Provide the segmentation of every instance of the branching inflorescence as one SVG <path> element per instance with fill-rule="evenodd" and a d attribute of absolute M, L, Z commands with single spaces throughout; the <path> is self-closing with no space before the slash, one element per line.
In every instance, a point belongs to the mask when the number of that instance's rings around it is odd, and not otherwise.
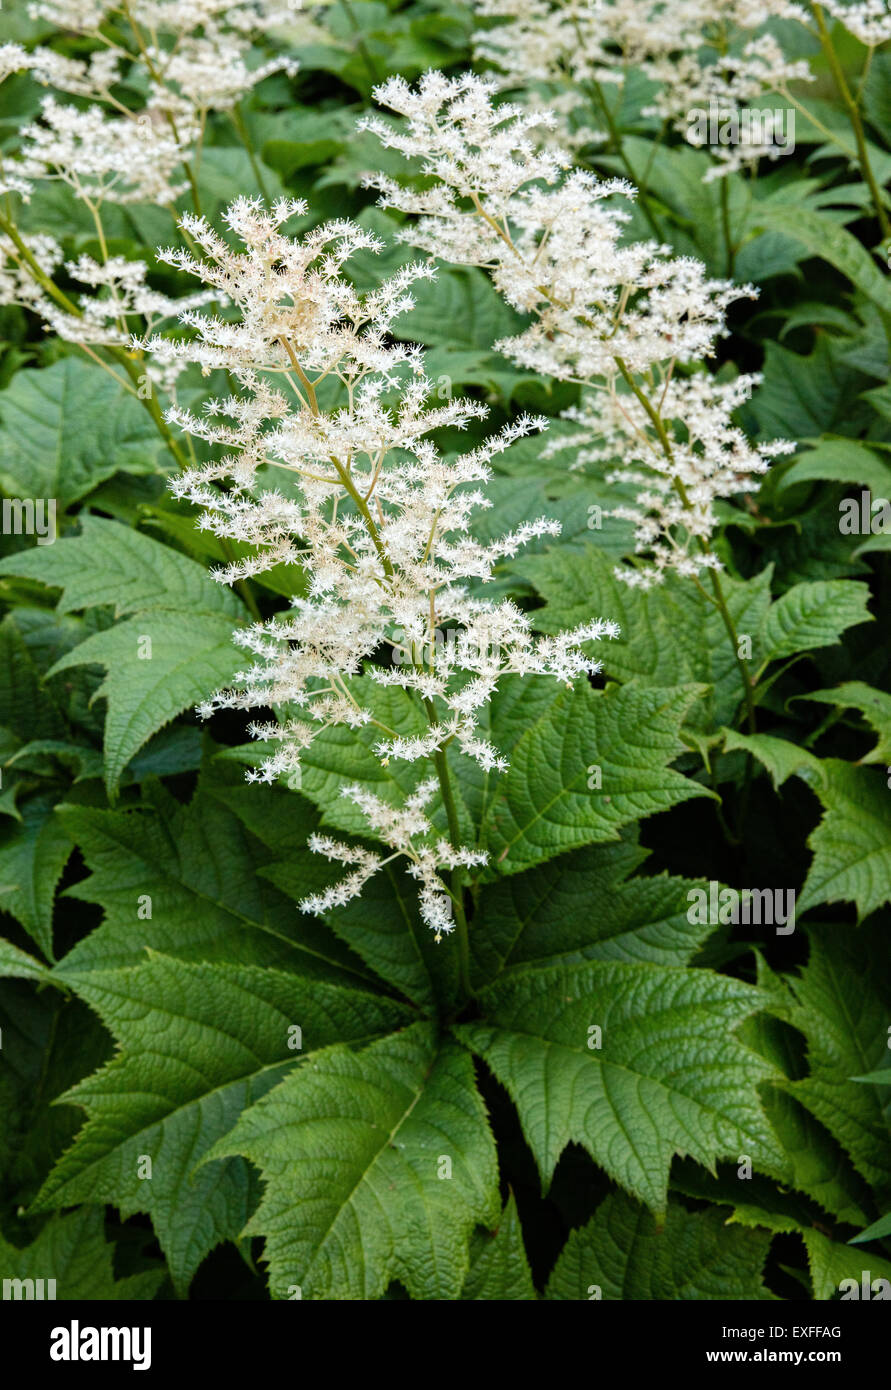
<path fill-rule="evenodd" d="M 463 427 L 487 414 L 484 406 L 463 398 L 428 407 L 430 390 L 420 349 L 388 340 L 392 320 L 411 305 L 410 284 L 433 273 L 427 264 L 408 265 L 374 291 L 359 295 L 343 273 L 350 255 L 382 249 L 376 239 L 352 221 L 328 222 L 295 239 L 283 234 L 283 223 L 307 210 L 296 200 L 283 200 L 268 211 L 258 200 L 238 199 L 225 218 L 245 249 L 236 251 L 201 219 L 185 218 L 185 227 L 202 256 L 175 249 L 161 258 L 194 275 L 238 309 L 237 323 L 189 309 L 181 317 L 194 336 L 146 343 L 148 350 L 228 369 L 240 389 L 228 399 L 209 402 L 203 417 L 173 408 L 168 419 L 225 453 L 188 471 L 175 484 L 175 492 L 204 509 L 203 524 L 218 535 L 248 543 L 254 553 L 218 573 L 228 583 L 283 562 L 303 565 L 308 588 L 288 612 L 235 634 L 255 661 L 201 710 L 283 708 L 283 719 L 252 725 L 254 737 L 277 745 L 253 778 L 293 777 L 313 742 L 330 726 L 376 727 L 379 758 L 434 763 L 449 820 L 450 842 L 435 832 L 423 811 L 435 787 L 425 779 L 397 809 L 355 786 L 344 789 L 395 856 L 405 856 L 419 881 L 421 912 L 438 937 L 454 928 L 452 896 L 439 873 L 485 863 L 485 855 L 458 843 L 444 750 L 452 743 L 486 770 L 504 770 L 505 757 L 478 729 L 481 715 L 503 675 L 546 674 L 566 683 L 599 670 L 578 644 L 617 634 L 616 625 L 598 618 L 555 637 L 533 637 L 529 620 L 514 602 L 480 596 L 495 564 L 534 537 L 558 534 L 559 524 L 543 517 L 487 544 L 472 535 L 473 514 L 483 506 L 491 458 L 543 423 L 525 416 L 456 458 L 443 455 L 430 436 L 437 430 Z M 364 672 L 376 684 L 410 690 L 427 715 L 426 733 L 405 738 L 378 720 L 371 700 L 357 693 L 351 679 Z M 322 911 L 355 895 L 384 859 L 318 835 L 312 847 L 353 868 L 338 887 L 305 900 L 306 909 Z M 283 475 L 280 488 L 263 485 L 271 468 Z"/>

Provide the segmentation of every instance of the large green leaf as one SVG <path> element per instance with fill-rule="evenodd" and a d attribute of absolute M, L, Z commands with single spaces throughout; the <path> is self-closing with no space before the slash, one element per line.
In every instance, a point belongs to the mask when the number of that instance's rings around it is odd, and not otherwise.
<path fill-rule="evenodd" d="M 230 615 L 234 620 L 244 616 L 243 606 L 230 589 L 214 580 L 202 566 L 163 543 L 121 523 L 82 513 L 79 535 L 59 539 L 52 547 L 28 549 L 0 561 L 0 574 L 23 576 L 63 590 L 57 610 L 61 613 L 103 605 L 112 606 L 117 617 L 150 610 L 168 610 L 187 614 Z"/>
<path fill-rule="evenodd" d="M 142 965 L 82 972 L 62 964 L 55 973 L 97 1012 L 119 1044 L 119 1053 L 101 1071 L 75 1085 L 62 1099 L 85 1108 L 88 1118 L 74 1145 L 61 1157 L 34 1204 L 37 1211 L 83 1203 L 114 1203 L 126 1217 L 137 1211 L 149 1212 L 177 1288 L 184 1290 L 204 1256 L 223 1240 L 237 1238 L 253 1208 L 256 1190 L 246 1165 L 237 1159 L 198 1168 L 211 1146 L 232 1128 L 242 1112 L 299 1063 L 311 1070 L 313 1053 L 339 1040 L 363 1041 L 404 1021 L 405 1011 L 394 1002 L 318 980 L 306 981 L 276 970 L 217 964 L 193 964 L 151 953 Z"/>
<path fill-rule="evenodd" d="M 117 472 L 158 473 L 157 457 L 163 446 L 152 420 L 139 402 L 102 368 L 69 356 L 47 368 L 18 371 L 0 401 L 0 482 L 7 493 L 20 498 L 55 499 L 59 510 L 67 507 Z M 51 547 L 40 547 L 44 556 Z"/>
<path fill-rule="evenodd" d="M 712 688 L 690 715 L 691 723 L 708 727 L 731 722 L 744 694 L 738 658 L 730 644 L 720 613 L 694 585 L 670 576 L 664 584 L 645 592 L 631 588 L 615 577 L 612 557 L 593 545 L 567 553 L 555 547 L 545 555 L 517 561 L 517 571 L 532 582 L 546 600 L 546 608 L 534 612 L 535 625 L 551 634 L 589 619 L 592 611 L 602 612 L 621 625 L 619 640 L 596 644 L 595 654 L 611 678 L 660 687 L 698 681 Z M 745 584 L 726 577 L 724 584 L 728 605 L 739 634 L 751 637 L 753 670 L 762 656 L 758 635 L 770 601 L 770 568 Z"/>
<path fill-rule="evenodd" d="M 225 805 L 202 785 L 190 803 L 183 807 L 160 789 L 152 791 L 140 808 L 114 811 L 72 806 L 60 812 L 63 823 L 80 850 L 91 873 L 66 891 L 69 897 L 103 906 L 104 921 L 78 943 L 65 959 L 66 968 L 81 970 L 138 964 L 147 948 L 186 959 L 297 966 L 304 975 L 343 980 L 342 967 L 352 968 L 354 979 L 358 964 L 321 924 L 302 914 L 259 874 L 271 856 Z M 289 856 L 301 866 L 307 891 L 321 883 L 325 864 L 304 846 L 310 826 L 305 825 Z M 294 831 L 299 822 L 285 819 L 284 826 Z"/>
<path fill-rule="evenodd" d="M 772 660 L 836 644 L 845 629 L 873 619 L 867 608 L 870 596 L 869 585 L 851 580 L 829 580 L 798 584 L 788 591 L 769 609 L 762 626 L 762 644 L 766 659 Z"/>
<path fill-rule="evenodd" d="M 349 1300 L 379 1298 L 396 1279 L 417 1299 L 457 1299 L 469 1269 L 468 1239 L 476 1223 L 494 1226 L 500 1216 L 495 1148 L 468 1054 L 451 1042 L 437 1042 L 432 1026 L 419 1023 L 358 1053 L 334 1047 L 299 1070 L 243 1114 L 235 1128 L 208 1156 L 241 1154 L 261 1169 L 265 1195 L 246 1233 L 263 1235 L 273 1297 Z"/>
<path fill-rule="evenodd" d="M 460 1025 L 458 1033 L 485 1060 L 517 1105 L 523 1129 L 546 1187 L 568 1142 L 580 1143 L 613 1180 L 661 1215 L 665 1210 L 669 1170 L 674 1154 L 689 1155 L 711 1169 L 716 1159 L 748 1153 L 762 1170 L 777 1172 L 785 1166 L 757 1096 L 757 1084 L 778 1075 L 771 1066 L 736 1040 L 733 1028 L 764 1005 L 764 997 L 753 988 L 703 969 L 687 970 L 594 960 L 575 966 L 534 967 L 506 975 L 479 995 L 486 1022 Z"/>
<path fill-rule="evenodd" d="M 821 904 L 843 901 L 855 902 L 859 918 L 863 918 L 891 899 L 891 806 L 884 774 L 869 768 L 853 766 L 838 759 L 824 759 L 820 766 L 820 776 L 808 775 L 807 780 L 823 806 L 826 815 L 807 840 L 814 857 L 797 909 L 803 912 Z"/>

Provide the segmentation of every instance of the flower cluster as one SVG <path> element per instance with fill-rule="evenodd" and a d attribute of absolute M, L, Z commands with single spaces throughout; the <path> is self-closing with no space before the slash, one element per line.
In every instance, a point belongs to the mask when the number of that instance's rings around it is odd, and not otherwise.
<path fill-rule="evenodd" d="M 730 303 L 756 294 L 753 288 L 710 278 L 701 263 L 653 242 L 622 243 L 621 234 L 627 215 L 615 202 L 633 196 L 629 184 L 597 182 L 590 173 L 564 168 L 558 151 L 537 147 L 528 134 L 544 118 L 508 104 L 494 105 L 492 84 L 471 75 L 452 78 L 429 72 L 414 91 L 397 78 L 376 89 L 376 99 L 404 118 L 398 129 L 377 115 L 362 122 L 389 147 L 419 158 L 433 185 L 419 192 L 382 175 L 371 181 L 382 191 L 381 203 L 417 217 L 403 232 L 406 240 L 444 259 L 485 268 L 510 305 L 532 317 L 528 328 L 495 346 L 521 366 L 590 388 L 591 399 L 578 421 L 586 429 L 587 459 L 621 456 L 633 482 L 638 468 L 660 455 L 651 486 L 639 495 L 638 548 L 651 554 L 649 566 L 621 572 L 632 583 L 651 582 L 672 567 L 687 575 L 718 563 L 706 547 L 715 523 L 713 500 L 754 488 L 753 475 L 763 471 L 764 460 L 788 446 L 749 447 L 731 420 L 732 411 L 748 396 L 752 378 L 728 389 L 686 372 L 712 354 Z M 673 488 L 678 500 L 668 501 L 667 488 Z"/>
<path fill-rule="evenodd" d="M 778 39 L 764 27 L 772 19 L 807 21 L 807 10 L 791 0 L 715 0 L 706 16 L 697 0 L 478 0 L 475 7 L 482 18 L 503 21 L 476 33 L 476 53 L 498 67 L 507 88 L 523 88 L 536 83 L 556 84 L 571 93 L 573 114 L 594 102 L 594 115 L 603 99 L 599 84 L 623 82 L 629 68 L 637 67 L 657 85 L 654 100 L 645 113 L 659 116 L 696 144 L 689 120 L 690 111 L 715 107 L 729 115 L 768 92 L 784 90 L 791 82 L 812 80 L 807 61 L 787 58 Z M 730 149 L 720 146 L 714 173 L 723 173 L 762 156 L 776 157 L 773 142 L 741 139 Z"/>
<path fill-rule="evenodd" d="M 168 418 L 223 453 L 183 473 L 173 488 L 202 509 L 205 527 L 250 546 L 254 553 L 217 573 L 229 583 L 274 564 L 302 565 L 307 587 L 288 612 L 238 631 L 234 638 L 255 660 L 200 710 L 205 716 L 218 709 L 283 709 L 280 721 L 253 724 L 251 733 L 275 748 L 251 777 L 268 781 L 298 771 L 302 755 L 326 729 L 337 725 L 378 730 L 377 756 L 414 762 L 440 758 L 451 742 L 486 769 L 504 769 L 507 759 L 479 730 L 480 717 L 504 673 L 549 675 L 564 682 L 599 670 L 578 644 L 617 634 L 614 624 L 595 619 L 557 637 L 535 638 L 526 615 L 511 601 L 480 596 L 496 562 L 536 536 L 557 534 L 560 525 L 544 517 L 485 544 L 472 535 L 473 514 L 488 503 L 484 493 L 491 458 L 542 422 L 523 418 L 457 457 L 442 455 L 430 434 L 483 419 L 485 407 L 463 398 L 432 406 L 420 349 L 391 341 L 392 320 L 411 305 L 410 283 L 433 274 L 428 265 L 409 265 L 368 294 L 359 294 L 343 273 L 345 261 L 358 250 L 380 250 L 380 242 L 353 222 L 331 221 L 295 239 L 281 231 L 287 220 L 306 211 L 303 203 L 283 199 L 270 210 L 255 200 L 239 198 L 224 219 L 245 249 L 237 252 L 200 218 L 183 221 L 202 258 L 178 249 L 161 256 L 237 306 L 237 322 L 189 309 L 181 317 L 194 336 L 175 343 L 155 339 L 142 346 L 229 371 L 240 389 L 227 400 L 211 401 L 202 417 L 174 408 Z M 448 930 L 438 869 L 479 862 L 468 849 L 427 838 L 426 785 L 398 811 L 357 794 L 355 798 L 377 836 L 408 857 L 419 879 L 422 914 L 438 934 Z M 379 719 L 374 690 L 383 685 L 411 692 L 425 732 L 406 737 Z M 317 847 L 355 868 L 343 886 L 317 904 L 343 901 L 380 865 L 375 857 L 320 840 Z M 435 640 L 443 630 L 455 636 L 448 644 Z M 283 481 L 267 485 L 274 469 Z"/>
<path fill-rule="evenodd" d="M 828 15 L 839 21 L 862 43 L 868 47 L 874 47 L 891 40 L 891 5 L 888 0 L 823 0 L 823 8 Z"/>
<path fill-rule="evenodd" d="M 731 419 L 762 379 L 757 374 L 744 374 L 725 384 L 703 371 L 684 377 L 675 374 L 659 384 L 660 422 L 665 434 L 660 438 L 643 404 L 632 393 L 590 393 L 582 407 L 564 412 L 580 428 L 543 452 L 546 457 L 566 449 L 575 451 L 574 467 L 607 464 L 620 457 L 624 464 L 605 473 L 607 483 L 632 483 L 639 487 L 635 506 L 617 506 L 604 514 L 634 522 L 636 553 L 649 557 L 646 564 L 615 569 L 616 576 L 635 587 L 648 588 L 662 580 L 669 569 L 692 579 L 703 569 L 721 568 L 715 553 L 706 546 L 718 523 L 714 505 L 717 500 L 758 490 L 758 477 L 766 472 L 773 458 L 796 451 L 793 442 L 779 440 L 753 445 Z"/>

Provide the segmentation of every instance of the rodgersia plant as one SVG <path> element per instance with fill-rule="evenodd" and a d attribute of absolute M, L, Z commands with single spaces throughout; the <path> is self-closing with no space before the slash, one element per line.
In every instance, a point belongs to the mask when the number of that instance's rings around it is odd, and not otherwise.
<path fill-rule="evenodd" d="M 889 1116 L 891 655 L 881 619 L 888 611 L 889 296 L 885 175 L 890 167 L 888 2 L 484 0 L 458 9 L 435 0 L 72 0 L 3 0 L 0 121 L 0 1257 L 4 1296 L 50 1278 L 65 1299 L 585 1301 L 608 1342 L 618 1301 L 791 1299 L 796 1326 L 835 1327 L 816 1302 L 891 1295 Z M 785 82 L 809 143 L 768 164 L 733 146 L 716 182 L 683 121 L 685 103 L 754 101 Z"/>
<path fill-rule="evenodd" d="M 203 419 L 176 408 L 167 417 L 189 433 L 226 451 L 220 459 L 191 468 L 174 484 L 176 493 L 204 509 L 203 524 L 219 536 L 249 544 L 251 555 L 221 571 L 218 578 L 232 583 L 280 563 L 303 565 L 308 587 L 290 612 L 235 634 L 256 661 L 202 708 L 205 715 L 222 708 L 288 710 L 282 721 L 252 725 L 253 736 L 277 746 L 253 776 L 267 781 L 299 774 L 302 755 L 326 728 L 372 725 L 380 730 L 379 757 L 434 764 L 451 841 L 436 833 L 423 811 L 437 783 L 425 779 L 397 809 L 358 788 L 345 787 L 372 829 L 420 881 L 420 912 L 438 939 L 457 925 L 466 938 L 459 875 L 448 890 L 440 874 L 485 864 L 487 855 L 461 844 L 445 751 L 452 742 L 484 770 L 505 770 L 509 762 L 479 731 L 479 719 L 503 675 L 546 674 L 567 683 L 600 670 L 578 644 L 617 634 L 617 626 L 598 617 L 556 637 L 534 637 L 528 617 L 510 600 L 490 601 L 483 590 L 497 562 L 537 536 L 559 534 L 560 524 L 541 517 L 492 542 L 478 542 L 470 532 L 474 511 L 487 505 L 484 490 L 492 457 L 543 423 L 524 416 L 462 455 L 444 457 L 430 435 L 486 416 L 485 407 L 463 398 L 428 407 L 429 386 L 419 349 L 387 341 L 394 318 L 412 305 L 410 284 L 433 273 L 426 265 L 410 265 L 363 296 L 344 277 L 344 265 L 357 251 L 381 251 L 378 240 L 350 221 L 327 222 L 295 240 L 280 230 L 307 205 L 286 199 L 267 211 L 257 200 L 237 199 L 225 220 L 245 249 L 234 250 L 200 218 L 183 222 L 202 259 L 178 249 L 160 257 L 192 274 L 238 308 L 238 323 L 188 310 L 180 316 L 196 337 L 144 344 L 159 359 L 165 352 L 232 373 L 239 394 L 206 403 Z M 407 739 L 378 722 L 371 705 L 354 693 L 351 679 L 364 671 L 376 684 L 413 691 L 427 715 L 427 733 Z M 311 847 L 354 868 L 338 887 L 306 899 L 305 908 L 321 912 L 346 901 L 388 860 L 318 835 Z M 268 472 L 281 474 L 283 489 L 265 486 Z"/>
<path fill-rule="evenodd" d="M 586 388 L 584 408 L 570 415 L 584 430 L 573 439 L 579 465 L 596 458 L 622 460 L 617 476 L 644 484 L 635 510 L 616 509 L 637 522 L 637 548 L 647 562 L 616 570 L 627 583 L 648 586 L 672 569 L 694 578 L 704 569 L 712 572 L 717 602 L 727 614 L 716 573 L 721 564 L 710 543 L 716 524 L 714 501 L 754 489 L 770 458 L 795 448 L 786 441 L 750 446 L 730 417 L 757 385 L 757 376 L 742 376 L 726 387 L 690 371 L 713 352 L 716 339 L 725 331 L 725 310 L 735 300 L 756 294 L 752 287 L 709 278 L 703 265 L 654 242 L 622 243 L 625 214 L 615 200 L 634 196 L 628 184 L 600 181 L 560 159 L 559 151 L 536 149 L 529 134 L 549 118 L 508 104 L 494 105 L 492 86 L 472 74 L 451 80 L 430 72 L 414 92 L 396 78 L 376 90 L 376 99 L 405 119 L 398 129 L 375 115 L 363 122 L 387 146 L 420 160 L 433 185 L 420 193 L 382 175 L 372 181 L 381 191 L 381 203 L 417 217 L 403 232 L 405 239 L 442 259 L 485 268 L 509 305 L 532 317 L 528 328 L 495 346 L 519 365 Z"/>

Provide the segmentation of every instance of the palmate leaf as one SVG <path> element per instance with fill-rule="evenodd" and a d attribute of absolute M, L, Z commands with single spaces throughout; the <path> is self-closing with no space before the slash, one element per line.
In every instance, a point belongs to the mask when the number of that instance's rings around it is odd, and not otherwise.
<path fill-rule="evenodd" d="M 689 1155 L 710 1169 L 718 1158 L 750 1154 L 762 1172 L 785 1172 L 785 1162 L 761 1107 L 756 1087 L 779 1074 L 766 1060 L 745 1048 L 734 1036 L 733 1028 L 765 1004 L 760 991 L 703 969 L 687 970 L 595 960 L 573 966 L 539 966 L 507 974 L 480 993 L 485 1022 L 459 1025 L 456 1032 L 487 1064 L 511 1095 L 546 1189 L 567 1143 L 580 1143 L 613 1180 L 660 1215 L 665 1211 L 669 1170 L 674 1154 Z M 601 1028 L 600 1049 L 589 1029 Z"/>
<path fill-rule="evenodd" d="M 83 1206 L 65 1215 L 55 1215 L 48 1220 L 32 1243 L 24 1248 L 17 1248 L 0 1237 L 0 1270 L 3 1278 L 43 1280 L 55 1280 L 55 1300 L 93 1300 L 128 1301 L 153 1299 L 167 1272 L 162 1268 L 149 1269 L 115 1281 L 112 1265 L 113 1247 L 105 1239 L 102 1210 L 95 1207 Z"/>
<path fill-rule="evenodd" d="M 689 1212 L 677 1202 L 670 1203 L 661 1230 L 651 1213 L 624 1195 L 614 1193 L 603 1202 L 586 1226 L 571 1233 L 551 1276 L 544 1296 L 549 1299 L 658 1300 L 772 1300 L 775 1296 L 764 1286 L 762 1274 L 770 1243 L 769 1233 L 727 1226 L 720 1211 Z"/>
<path fill-rule="evenodd" d="M 33 1204 L 37 1212 L 79 1203 L 114 1203 L 125 1217 L 137 1211 L 148 1211 L 178 1289 L 183 1292 L 204 1256 L 223 1240 L 237 1238 L 251 1213 L 257 1192 L 249 1171 L 239 1158 L 198 1168 L 207 1151 L 235 1124 L 242 1112 L 299 1063 L 310 1066 L 313 1052 L 343 1039 L 359 1043 L 406 1021 L 406 1011 L 393 1001 L 318 980 L 308 981 L 271 969 L 215 964 L 193 964 L 150 953 L 145 963 L 129 968 L 86 971 L 57 966 L 55 975 L 94 1009 L 119 1043 L 120 1051 L 103 1069 L 72 1087 L 61 1099 L 84 1108 L 89 1116 L 74 1145 L 62 1156 Z M 302 1038 L 288 1031 L 301 1028 Z"/>
<path fill-rule="evenodd" d="M 209 1158 L 241 1154 L 258 1166 L 265 1194 L 245 1233 L 263 1236 L 273 1298 L 296 1297 L 343 1300 L 379 1298 L 395 1279 L 416 1299 L 458 1299 L 469 1268 L 468 1240 L 476 1223 L 494 1227 L 500 1214 L 495 1148 L 468 1054 L 451 1041 L 438 1041 L 432 1025 L 419 1023 L 357 1052 L 333 1047 L 299 1070 L 244 1113 L 233 1130 L 210 1151 Z"/>

